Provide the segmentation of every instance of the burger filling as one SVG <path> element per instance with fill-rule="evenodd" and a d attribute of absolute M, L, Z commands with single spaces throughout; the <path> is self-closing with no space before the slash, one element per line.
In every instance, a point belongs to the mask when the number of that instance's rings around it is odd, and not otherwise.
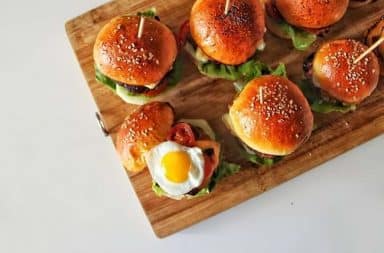
<path fill-rule="evenodd" d="M 174 63 L 171 71 L 167 73 L 165 77 L 157 83 L 138 86 L 124 83 L 114 80 L 103 74 L 95 64 L 95 68 L 96 80 L 104 84 L 115 92 L 126 101 L 132 100 L 134 98 L 140 99 L 146 101 L 158 95 L 169 88 L 175 86 L 181 80 L 182 74 L 182 58 L 179 54 Z"/>
<path fill-rule="evenodd" d="M 239 165 L 220 160 L 220 145 L 215 141 L 215 137 L 214 133 L 207 122 L 201 119 L 182 119 L 172 127 L 167 139 L 169 141 L 173 141 L 181 145 L 189 147 L 198 147 L 203 151 L 204 161 L 204 178 L 202 184 L 198 187 L 185 194 L 186 197 L 192 198 L 209 194 L 215 186 L 218 181 L 227 176 L 237 173 L 240 169 Z M 154 180 L 152 186 L 153 191 L 159 196 L 168 196 L 168 193 L 163 190 Z"/>
<path fill-rule="evenodd" d="M 276 156 L 268 154 L 262 153 L 251 148 L 247 145 L 244 143 L 240 141 L 240 142 L 244 149 L 243 155 L 246 160 L 252 163 L 262 166 L 272 166 L 283 158 L 282 156 Z M 231 131 L 232 134 L 236 136 L 235 132 L 233 129 L 233 125 L 230 118 L 228 114 L 224 114 L 222 119 L 227 128 Z"/>
<path fill-rule="evenodd" d="M 350 111 L 354 111 L 356 108 L 356 104 L 348 104 L 340 101 L 334 98 L 326 92 L 319 88 L 317 83 L 313 80 L 312 71 L 312 65 L 314 54 L 311 54 L 305 61 L 303 65 L 303 69 L 306 78 L 298 84 L 300 88 L 310 104 L 311 108 L 314 112 L 324 113 L 337 112 L 345 113 Z"/>
<path fill-rule="evenodd" d="M 265 5 L 266 11 L 267 26 L 275 33 L 280 36 L 284 38 L 291 39 L 294 47 L 299 50 L 305 50 L 309 48 L 317 39 L 317 35 L 321 35 L 326 32 L 327 29 L 318 29 L 316 30 L 299 28 L 291 25 L 286 22 L 278 10 L 275 4 L 275 0 L 267 0 Z"/>
<path fill-rule="evenodd" d="M 200 72 L 204 75 L 208 76 L 212 78 L 219 78 L 237 82 L 244 83 L 256 77 L 266 74 L 274 74 L 281 75 L 286 72 L 283 64 L 279 65 L 276 70 L 273 70 L 263 63 L 254 59 L 256 57 L 251 57 L 248 61 L 242 64 L 238 65 L 228 65 L 220 63 L 212 59 L 204 53 L 202 49 L 198 47 L 192 38 L 190 34 L 189 21 L 187 20 L 181 27 L 178 36 L 179 47 L 181 48 L 184 47 L 185 49 L 194 60 Z M 265 46 L 263 41 L 259 46 L 259 50 L 263 50 Z"/>

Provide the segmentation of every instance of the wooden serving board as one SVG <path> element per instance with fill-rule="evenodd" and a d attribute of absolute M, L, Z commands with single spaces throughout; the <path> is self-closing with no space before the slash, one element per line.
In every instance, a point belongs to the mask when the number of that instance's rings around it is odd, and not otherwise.
<path fill-rule="evenodd" d="M 189 60 L 185 62 L 184 80 L 180 84 L 162 99 L 170 102 L 176 108 L 177 118 L 203 118 L 208 120 L 222 142 L 224 155 L 227 160 L 241 164 L 243 168 L 241 172 L 225 179 L 218 184 L 213 193 L 206 197 L 179 201 L 156 197 L 151 188 L 151 178 L 147 170 L 137 174 L 127 173 L 154 231 L 158 237 L 164 237 L 238 204 L 307 171 L 312 168 L 384 132 L 384 91 L 383 78 L 374 94 L 363 102 L 355 112 L 346 114 L 333 113 L 326 115 L 315 115 L 317 128 L 308 142 L 293 154 L 287 157 L 272 168 L 254 168 L 253 165 L 241 160 L 239 143 L 224 126 L 221 120 L 222 115 L 227 112 L 235 93 L 231 83 L 223 80 L 214 80 L 201 76 Z M 106 128 L 110 132 L 113 141 L 124 118 L 135 106 L 126 104 L 109 90 L 95 81 L 92 54 L 93 43 L 99 30 L 109 19 L 122 14 L 134 14 L 138 11 L 155 6 L 162 21 L 176 31 L 179 25 L 188 18 L 193 1 L 189 0 L 141 0 L 137 1 L 123 0 L 116 0 L 92 10 L 66 23 L 66 31 L 99 110 Z M 350 9 L 345 16 L 323 39 L 319 39 L 311 49 L 305 52 L 293 50 L 290 42 L 279 39 L 267 33 L 266 38 L 267 47 L 260 57 L 265 62 L 271 64 L 286 63 L 290 79 L 297 81 L 301 79 L 303 75 L 301 68 L 303 60 L 325 39 L 354 37 L 361 39 L 363 34 L 380 16 L 384 15 L 384 0 L 379 0 L 360 9 Z"/>

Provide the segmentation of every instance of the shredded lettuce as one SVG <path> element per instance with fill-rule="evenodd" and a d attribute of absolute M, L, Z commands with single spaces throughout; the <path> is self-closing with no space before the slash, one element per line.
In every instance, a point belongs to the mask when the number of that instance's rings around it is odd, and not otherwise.
<path fill-rule="evenodd" d="M 299 88 L 300 88 L 307 99 L 311 106 L 311 108 L 314 112 L 323 113 L 337 112 L 346 113 L 350 111 L 354 111 L 357 108 L 355 104 L 347 104 L 340 102 L 334 102 L 326 101 L 322 99 L 321 94 L 319 88 L 315 87 L 311 81 L 307 79 L 305 79 L 298 84 Z"/>
<path fill-rule="evenodd" d="M 316 41 L 317 37 L 315 34 L 308 32 L 292 26 L 289 24 L 283 21 L 279 21 L 277 24 L 284 33 L 290 37 L 295 48 L 299 50 L 305 50 L 307 49 Z"/>
<path fill-rule="evenodd" d="M 137 16 L 142 16 L 146 17 L 153 18 L 156 16 L 157 12 L 155 7 L 153 7 L 145 11 L 141 12 L 137 12 Z"/>

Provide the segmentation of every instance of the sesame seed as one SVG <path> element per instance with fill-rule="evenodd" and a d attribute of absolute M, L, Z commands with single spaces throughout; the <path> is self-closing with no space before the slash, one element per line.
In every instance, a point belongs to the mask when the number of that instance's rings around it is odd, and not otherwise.
<path fill-rule="evenodd" d="M 263 103 L 263 88 L 261 85 L 259 88 L 259 100 L 262 105 Z"/>

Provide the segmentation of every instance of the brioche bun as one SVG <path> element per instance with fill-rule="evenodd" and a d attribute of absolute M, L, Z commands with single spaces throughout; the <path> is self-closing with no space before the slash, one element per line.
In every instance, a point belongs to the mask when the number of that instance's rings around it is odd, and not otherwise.
<path fill-rule="evenodd" d="M 174 112 L 172 107 L 170 104 L 163 102 L 152 102 L 147 104 L 146 104 L 139 107 L 125 119 L 117 135 L 116 144 L 116 148 L 119 155 L 124 166 L 128 171 L 137 172 L 143 170 L 146 166 L 146 165 L 143 155 L 152 148 L 164 141 L 165 141 L 174 121 Z"/>
<path fill-rule="evenodd" d="M 93 54 L 96 65 L 103 74 L 116 81 L 131 85 L 140 86 L 157 83 L 161 80 L 172 67 L 177 55 L 177 47 L 175 38 L 172 32 L 167 26 L 152 18 L 145 18 L 143 33 L 140 39 L 137 38 L 138 28 L 140 17 L 136 16 L 120 16 L 113 19 L 104 26 L 100 31 L 96 39 L 94 46 Z"/>
<path fill-rule="evenodd" d="M 326 92 L 332 97 L 342 102 L 350 104 L 355 104 L 359 103 L 371 94 L 377 86 L 379 80 L 380 68 L 377 57 L 374 53 L 370 53 L 356 64 L 353 63 L 355 59 L 361 55 L 368 47 L 363 44 L 354 40 L 349 39 L 347 40 L 336 40 L 323 44 L 316 53 L 313 62 L 313 80 L 314 84 Z"/>
<path fill-rule="evenodd" d="M 309 138 L 313 127 L 313 115 L 310 107 L 306 99 L 299 88 L 287 78 L 269 75 L 257 78 L 249 82 L 230 107 L 229 114 L 234 133 L 238 136 L 241 141 L 254 150 L 264 154 L 282 156 L 290 154 Z"/>
<path fill-rule="evenodd" d="M 259 0 L 231 0 L 230 7 L 227 15 L 224 14 L 225 4 L 226 0 L 197 0 L 193 5 L 190 18 L 190 24 L 191 34 L 198 47 L 207 55 L 211 58 L 221 63 L 232 65 L 237 65 L 243 63 L 254 54 L 258 46 L 263 42 L 263 38 L 265 31 L 265 27 L 263 7 Z"/>
<path fill-rule="evenodd" d="M 329 0 L 325 1 L 313 0 L 275 0 L 276 6 L 281 14 L 288 23 L 298 27 L 318 29 L 319 28 L 323 28 L 331 25 L 335 23 L 341 19 L 344 15 L 348 7 L 349 1 L 347 0 Z"/>

